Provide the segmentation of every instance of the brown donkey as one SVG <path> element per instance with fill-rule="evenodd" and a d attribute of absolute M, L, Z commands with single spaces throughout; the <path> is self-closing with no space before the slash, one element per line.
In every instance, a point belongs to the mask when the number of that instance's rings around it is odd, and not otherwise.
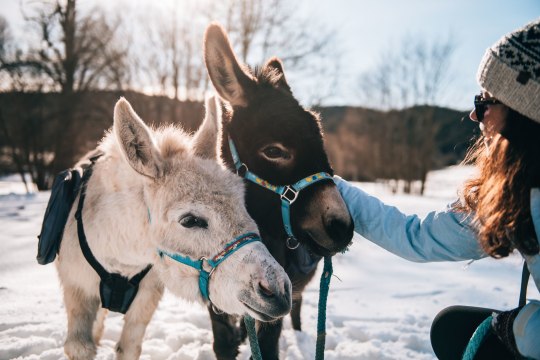
<path fill-rule="evenodd" d="M 285 78 L 281 61 L 276 58 L 271 59 L 261 68 L 253 72 L 238 63 L 225 33 L 219 25 L 213 24 L 206 31 L 204 43 L 204 56 L 210 78 L 219 95 L 226 103 L 227 108 L 223 116 L 221 146 L 222 159 L 230 169 L 252 180 L 247 182 L 246 202 L 248 211 L 258 225 L 264 242 L 270 252 L 285 269 L 293 285 L 292 321 L 294 329 L 301 330 L 300 314 L 302 301 L 302 291 L 315 274 L 317 264 L 322 256 L 330 256 L 345 249 L 353 237 L 353 224 L 344 202 L 331 178 L 333 172 L 324 149 L 320 120 L 316 114 L 303 108 L 294 97 Z M 242 334 L 236 326 L 234 317 L 216 313 L 210 309 L 214 334 L 214 350 L 218 359 L 231 359 L 236 357 Z M 258 336 L 263 359 L 277 359 L 279 355 L 278 341 L 282 327 L 282 319 L 258 327 Z M 276 188 L 287 188 L 283 196 L 288 198 L 289 221 L 282 210 L 284 200 L 275 192 Z M 309 181 L 317 176 L 317 182 L 299 191 L 285 186 Z M 237 150 L 235 162 L 231 153 L 231 144 Z"/>

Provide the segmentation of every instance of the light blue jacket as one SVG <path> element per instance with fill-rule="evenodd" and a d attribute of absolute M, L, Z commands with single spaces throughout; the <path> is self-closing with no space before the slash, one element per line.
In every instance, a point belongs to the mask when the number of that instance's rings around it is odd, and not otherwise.
<path fill-rule="evenodd" d="M 444 211 L 432 211 L 425 218 L 421 219 L 416 215 L 405 215 L 395 207 L 386 205 L 376 198 L 336 176 L 334 179 L 354 221 L 355 231 L 370 241 L 399 256 L 409 260 L 419 262 L 452 261 L 478 259 L 488 256 L 480 247 L 469 219 L 463 214 L 453 211 L 450 204 Z M 517 346 L 521 354 L 529 358 L 540 359 L 540 301 L 532 300 L 520 311 L 514 323 L 513 328 Z M 538 239 L 540 237 L 540 189 L 532 189 L 531 194 L 531 212 Z M 524 256 L 532 277 L 538 289 L 540 290 L 540 254 L 533 256 Z"/>

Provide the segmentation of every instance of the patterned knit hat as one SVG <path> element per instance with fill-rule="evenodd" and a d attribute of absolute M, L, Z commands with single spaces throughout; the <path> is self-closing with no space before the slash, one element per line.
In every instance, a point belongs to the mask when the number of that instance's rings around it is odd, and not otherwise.
<path fill-rule="evenodd" d="M 489 49 L 487 49 L 481 62 L 477 74 L 477 80 L 480 86 L 510 108 L 540 123 L 540 18 L 503 37 Z"/>

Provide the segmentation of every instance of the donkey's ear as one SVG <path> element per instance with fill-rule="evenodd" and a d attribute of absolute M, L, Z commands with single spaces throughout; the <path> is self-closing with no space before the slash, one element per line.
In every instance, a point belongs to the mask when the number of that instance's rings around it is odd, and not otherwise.
<path fill-rule="evenodd" d="M 273 57 L 267 61 L 267 62 L 264 66 L 265 72 L 273 72 L 273 76 L 272 81 L 275 87 L 283 90 L 292 94 L 292 92 L 286 80 L 284 72 L 283 65 L 282 61 L 278 57 Z"/>
<path fill-rule="evenodd" d="M 156 145 L 150 130 L 134 111 L 128 101 L 122 98 L 115 104 L 114 115 L 114 122 L 113 129 L 125 157 L 133 169 L 141 174 L 155 179 L 159 177 L 162 172 L 163 163 L 159 150 Z"/>
<path fill-rule="evenodd" d="M 195 154 L 201 157 L 211 159 L 217 159 L 218 155 L 218 139 L 220 131 L 222 115 L 221 114 L 221 108 L 217 98 L 214 96 L 206 98 L 205 107 L 206 115 L 201 125 L 195 134 L 193 140 L 193 147 Z"/>
<path fill-rule="evenodd" d="M 213 84 L 220 96 L 234 106 L 247 106 L 248 101 L 247 94 L 249 94 L 251 87 L 255 85 L 255 82 L 251 76 L 243 70 L 236 58 L 225 32 L 220 25 L 213 23 L 206 29 L 204 40 L 204 57 L 209 76 Z"/>

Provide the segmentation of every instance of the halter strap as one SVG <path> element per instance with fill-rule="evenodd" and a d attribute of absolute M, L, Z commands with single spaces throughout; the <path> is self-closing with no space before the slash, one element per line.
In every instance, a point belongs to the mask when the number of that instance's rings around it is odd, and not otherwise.
<path fill-rule="evenodd" d="M 259 241 L 261 240 L 258 234 L 252 233 L 247 233 L 237 237 L 232 241 L 225 245 L 222 251 L 218 253 L 211 258 L 202 257 L 198 260 L 194 260 L 190 257 L 175 253 L 168 252 L 164 250 L 158 249 L 158 254 L 162 257 L 165 255 L 178 262 L 189 266 L 199 271 L 199 288 L 202 296 L 205 301 L 209 301 L 209 280 L 216 267 L 220 264 L 227 258 L 242 247 L 252 242 Z"/>
<path fill-rule="evenodd" d="M 287 242 L 287 246 L 292 249 L 296 248 L 299 244 L 293 233 L 290 218 L 290 205 L 295 202 L 300 191 L 317 182 L 324 180 L 331 180 L 332 176 L 325 172 L 321 172 L 310 175 L 298 181 L 291 185 L 274 185 L 263 179 L 249 170 L 246 164 L 241 161 L 238 152 L 232 139 L 229 136 L 228 141 L 234 164 L 238 174 L 246 179 L 279 195 L 281 200 L 281 208 L 283 224 L 288 237 Z M 290 246 L 289 241 L 293 241 L 293 245 Z"/>

